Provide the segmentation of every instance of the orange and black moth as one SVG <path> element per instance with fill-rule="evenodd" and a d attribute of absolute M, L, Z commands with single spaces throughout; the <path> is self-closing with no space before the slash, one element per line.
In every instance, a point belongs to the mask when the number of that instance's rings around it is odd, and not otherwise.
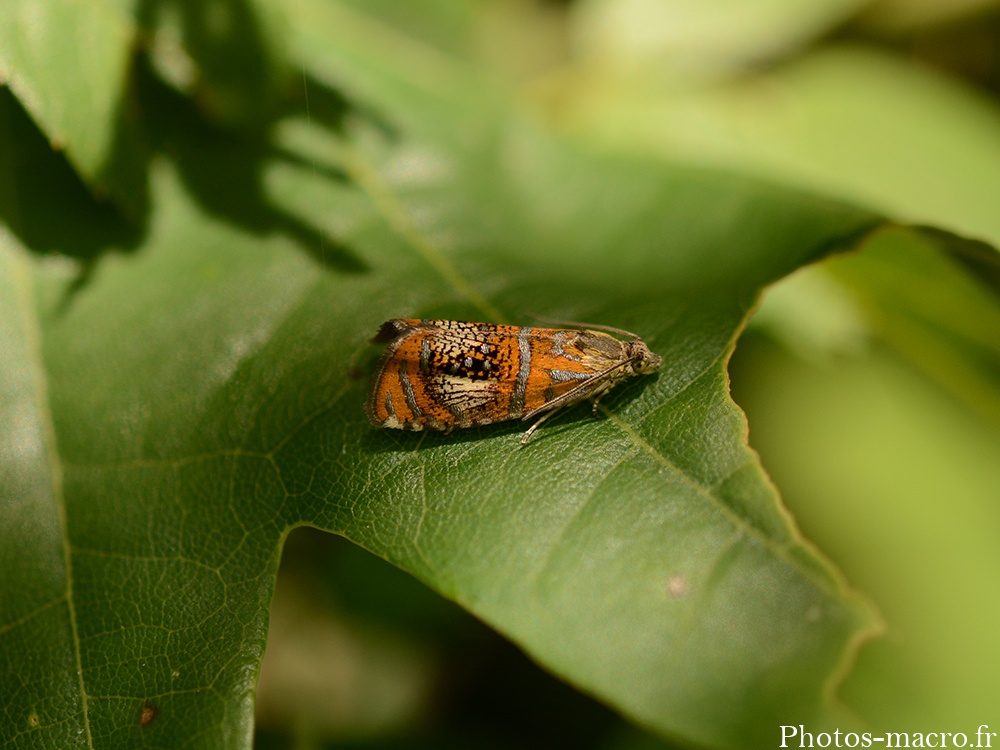
<path fill-rule="evenodd" d="M 662 362 L 636 334 L 605 326 L 581 326 L 580 330 L 522 327 L 442 320 L 396 319 L 385 322 L 373 341 L 388 343 L 376 369 L 365 411 L 374 426 L 413 430 L 449 430 L 509 420 L 541 418 L 522 436 L 522 445 L 545 419 L 562 407 L 592 398 L 595 416 L 597 401 L 619 382 L 636 375 L 655 372 Z"/>

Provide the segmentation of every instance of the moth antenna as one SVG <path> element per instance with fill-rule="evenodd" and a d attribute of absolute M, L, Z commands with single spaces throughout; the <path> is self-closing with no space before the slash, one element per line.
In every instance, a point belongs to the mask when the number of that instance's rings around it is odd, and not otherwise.
<path fill-rule="evenodd" d="M 614 327 L 596 324 L 590 324 L 568 321 L 551 319 L 528 312 L 527 315 L 535 320 L 552 325 L 557 325 L 570 326 L 586 330 L 596 330 L 630 337 L 636 341 L 641 338 L 635 333 Z"/>

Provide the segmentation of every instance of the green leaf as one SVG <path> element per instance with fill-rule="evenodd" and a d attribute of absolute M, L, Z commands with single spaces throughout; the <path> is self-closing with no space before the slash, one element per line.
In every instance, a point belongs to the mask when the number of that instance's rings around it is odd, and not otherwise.
<path fill-rule="evenodd" d="M 868 216 L 730 178 L 597 162 L 524 131 L 520 148 L 552 162 L 515 158 L 516 173 L 488 160 L 454 166 L 475 181 L 469 188 L 418 185 L 374 200 L 353 187 L 326 183 L 326 220 L 347 227 L 337 240 L 356 254 L 366 271 L 320 262 L 284 238 L 259 239 L 198 212 L 167 163 L 156 169 L 151 235 L 132 257 L 106 257 L 85 287 L 73 292 L 64 268 L 40 268 L 38 310 L 64 496 L 77 641 L 59 644 L 78 653 L 91 737 L 148 736 L 167 746 L 191 737 L 235 747 L 248 728 L 254 673 L 264 638 L 267 604 L 283 535 L 303 522 L 340 533 L 411 572 L 501 630 L 561 675 L 663 733 L 724 747 L 769 740 L 774 724 L 824 715 L 826 686 L 866 621 L 863 610 L 792 528 L 743 440 L 744 420 L 726 395 L 725 360 L 760 284 L 870 226 Z M 596 422 L 578 412 L 520 448 L 518 423 L 440 436 L 374 431 L 362 416 L 365 384 L 349 375 L 379 322 L 396 314 L 477 318 L 485 315 L 425 259 L 432 251 L 511 320 L 530 307 L 542 314 L 587 319 L 635 328 L 670 364 L 657 379 L 627 387 L 609 403 L 610 418 Z M 275 164 L 273 177 L 279 204 L 314 180 L 311 170 Z M 449 216 L 472 190 L 491 193 L 498 202 L 472 202 L 476 215 Z M 23 723 L 36 704 L 19 692 L 8 711 Z M 463 232 L 447 250 L 434 238 L 448 226 Z M 158 710 L 155 722 L 140 729 L 136 718 L 147 703 Z M 401 219 L 427 244 L 417 248 L 395 223 Z M 38 664 L 25 683 L 51 677 L 51 665 Z M 44 566 L 54 572 L 67 563 L 59 547 Z M 43 713 L 44 727 L 65 720 L 60 713 Z M 7 624 L 5 649 L 20 630 Z"/>
<path fill-rule="evenodd" d="M 1000 110 L 996 102 L 962 83 L 875 48 L 852 45 L 822 47 L 773 70 L 709 86 L 674 92 L 617 80 L 580 82 L 569 123 L 595 140 L 629 153 L 659 154 L 668 159 L 732 169 L 873 208 L 901 221 L 928 224 L 999 245 L 1000 219 L 992 198 L 1000 189 Z"/>
<path fill-rule="evenodd" d="M 875 234 L 865 246 L 865 252 L 831 261 L 828 269 L 849 288 L 864 307 L 870 322 L 884 340 L 964 401 L 972 411 L 1000 424 L 1000 283 L 1000 258 L 994 249 L 982 243 L 974 243 L 943 232 L 896 228 Z"/>
<path fill-rule="evenodd" d="M 874 597 L 887 622 L 887 636 L 866 643 L 840 691 L 840 699 L 872 720 L 873 732 L 906 730 L 913 745 L 912 732 L 929 732 L 948 725 L 971 735 L 996 703 L 997 689 L 993 677 L 1000 666 L 1000 645 L 995 637 L 1000 620 L 995 598 L 985 594 L 1000 590 L 996 520 L 1000 481 L 1000 432 L 887 349 L 873 347 L 868 357 L 831 359 L 821 369 L 787 356 L 760 337 L 743 337 L 731 364 L 734 397 L 746 410 L 751 426 L 751 439 L 803 530 L 836 560 L 851 582 Z"/>
<path fill-rule="evenodd" d="M 65 239 L 67 258 L 30 245 L 31 232 L 14 226 L 2 250 L 1 328 L 13 343 L 2 365 L 4 425 L 2 533 L 0 745 L 248 747 L 255 685 L 281 546 L 290 529 L 307 524 L 338 533 L 406 570 L 498 629 L 553 672 L 661 735 L 716 747 L 773 746 L 778 724 L 846 722 L 831 695 L 859 640 L 873 631 L 875 617 L 796 530 L 745 441 L 746 421 L 728 396 L 726 361 L 761 287 L 795 268 L 855 243 L 880 222 L 866 212 L 726 174 L 600 157 L 538 125 L 462 67 L 432 50 L 393 58 L 393 34 L 334 5 L 316 6 L 293 32 L 310 96 L 338 106 L 287 113 L 250 138 L 209 128 L 176 94 L 136 73 L 138 96 L 170 146 L 151 163 L 148 231 L 95 254 L 92 236 Z M 583 406 L 548 424 L 523 448 L 520 422 L 436 435 L 376 430 L 364 418 L 365 378 L 378 352 L 366 342 L 383 320 L 404 315 L 528 323 L 528 312 L 634 329 L 665 360 L 661 374 L 622 386 L 603 402 L 607 418 L 594 420 Z M 0 195 L 21 197 L 23 172 L 8 170 Z M 32 228 L 51 204 L 32 199 Z M 70 201 L 61 189 L 48 217 Z M 23 146 L 12 127 L 7 150 Z M 27 538 L 24 515 L 41 531 Z"/>
<path fill-rule="evenodd" d="M 736 4 L 722 0 L 584 0 L 573 5 L 574 31 L 582 57 L 599 59 L 601 68 L 652 76 L 657 79 L 691 80 L 734 70 L 750 64 L 783 56 L 841 24 L 866 4 L 863 0 L 816 0 L 806 3 L 783 0 L 746 0 Z"/>
<path fill-rule="evenodd" d="M 26 109 L 30 112 L 55 148 L 64 149 L 76 168 L 92 183 L 111 159 L 135 29 L 127 9 L 114 0 L 101 0 L 83 3 L 72 0 L 10 0 L 0 5 L 0 81 L 11 87 Z"/>

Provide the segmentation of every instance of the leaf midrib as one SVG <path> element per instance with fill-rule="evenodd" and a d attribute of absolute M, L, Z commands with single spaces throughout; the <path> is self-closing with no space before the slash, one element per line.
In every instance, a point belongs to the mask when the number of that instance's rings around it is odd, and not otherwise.
<path fill-rule="evenodd" d="M 347 145 L 345 149 L 345 167 L 356 183 L 369 197 L 375 207 L 383 216 L 389 228 L 399 236 L 450 286 L 462 297 L 481 312 L 487 321 L 500 324 L 507 322 L 505 317 L 458 269 L 445 253 L 409 220 L 402 204 L 389 188 L 375 166 L 355 147 Z"/>
<path fill-rule="evenodd" d="M 57 507 L 66 583 L 65 596 L 70 624 L 78 687 L 81 698 L 81 710 L 88 749 L 94 747 L 89 718 L 88 695 L 86 689 L 82 665 L 82 650 L 73 591 L 72 547 L 70 540 L 62 471 L 49 392 L 49 384 L 44 362 L 41 328 L 37 316 L 37 305 L 32 304 L 35 299 L 34 287 L 28 262 L 17 249 L 12 249 L 15 298 L 15 304 L 24 323 L 23 331 L 29 354 L 27 365 L 35 370 L 31 381 L 35 384 L 35 398 L 47 461 L 51 491 Z"/>

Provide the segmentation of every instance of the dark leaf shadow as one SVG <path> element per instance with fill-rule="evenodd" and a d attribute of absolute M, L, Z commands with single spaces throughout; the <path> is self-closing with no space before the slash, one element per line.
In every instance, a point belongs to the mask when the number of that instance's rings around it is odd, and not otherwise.
<path fill-rule="evenodd" d="M 352 250 L 270 203 L 263 186 L 264 167 L 276 160 L 301 162 L 301 158 L 273 146 L 271 142 L 274 125 L 288 116 L 301 115 L 332 132 L 343 133 L 345 117 L 358 113 L 345 96 L 296 71 L 287 71 L 271 60 L 255 13 L 247 0 L 220 0 L 209 5 L 199 0 L 144 0 L 136 13 L 149 38 L 154 39 L 165 18 L 173 18 L 182 51 L 190 57 L 195 76 L 187 87 L 168 80 L 162 64 L 157 66 L 151 53 L 136 55 L 132 88 L 131 120 L 148 140 L 146 154 L 165 154 L 174 162 L 189 193 L 204 211 L 258 235 L 280 233 L 291 237 L 322 264 L 342 273 L 363 272 L 367 266 Z M 340 182 L 349 182 L 346 174 L 315 168 L 316 173 Z M 129 138 L 121 139 L 126 161 L 135 161 Z M 122 132 L 129 130 L 130 122 L 123 122 Z M 149 158 L 143 161 L 144 172 L 148 169 Z"/>
<path fill-rule="evenodd" d="M 996 298 L 1000 298 L 1000 255 L 994 247 L 983 241 L 965 237 L 934 227 L 918 225 L 917 230 L 937 243 L 944 253 L 955 261 L 992 294 Z"/>
<path fill-rule="evenodd" d="M 135 245 L 142 233 L 142 228 L 127 220 L 109 196 L 96 196 L 82 180 L 62 152 L 53 148 L 9 89 L 0 86 L 0 159 L 4 163 L 3 185 L 0 189 L 0 220 L 16 234 L 26 247 L 41 255 L 60 254 L 74 258 L 86 264 L 107 247 L 127 248 Z"/>
<path fill-rule="evenodd" d="M 276 148 L 270 143 L 272 122 L 239 130 L 224 127 L 206 118 L 195 101 L 170 88 L 157 78 L 143 59 L 136 66 L 138 94 L 152 143 L 151 152 L 166 154 L 175 165 L 189 194 L 205 212 L 260 236 L 276 233 L 289 235 L 320 262 L 340 272 L 355 273 L 366 270 L 366 266 L 351 250 L 295 217 L 274 206 L 268 199 L 262 185 L 263 170 L 269 162 L 280 160 L 310 167 L 332 180 L 348 183 L 346 174 L 328 168 L 323 169 L 304 163 L 301 157 Z M 311 99 L 336 99 L 335 93 L 312 82 Z M 342 123 L 326 121 L 325 126 L 340 130 Z M 290 109 L 275 116 L 275 121 L 295 110 Z M 310 111 L 310 119 L 318 117 Z"/>
<path fill-rule="evenodd" d="M 198 0 L 145 0 L 135 12 L 142 28 L 123 97 L 110 154 L 94 183 L 88 187 L 62 153 L 53 149 L 8 88 L 0 89 L 0 132 L 8 146 L 6 156 L 0 151 L 0 168 L 7 160 L 9 185 L 0 187 L 0 217 L 34 253 L 66 255 L 79 261 L 79 273 L 64 295 L 63 308 L 86 286 L 100 257 L 109 252 L 134 252 L 145 236 L 150 213 L 149 172 L 154 160 L 165 157 L 174 164 L 189 196 L 204 212 L 258 236 L 278 234 L 290 237 L 319 263 L 338 273 L 363 273 L 368 266 L 351 248 L 272 203 L 262 183 L 266 168 L 277 161 L 307 167 L 317 175 L 344 184 L 351 180 L 334 168 L 304 162 L 303 157 L 271 144 L 277 122 L 298 115 L 331 132 L 343 135 L 347 118 L 364 120 L 391 139 L 395 135 L 382 117 L 300 71 L 287 70 L 270 59 L 256 17 L 247 0 L 220 0 L 209 5 Z M 195 76 L 189 87 L 178 85 L 157 62 L 151 50 L 162 19 L 171 17 L 180 33 L 180 46 L 193 62 Z"/>

